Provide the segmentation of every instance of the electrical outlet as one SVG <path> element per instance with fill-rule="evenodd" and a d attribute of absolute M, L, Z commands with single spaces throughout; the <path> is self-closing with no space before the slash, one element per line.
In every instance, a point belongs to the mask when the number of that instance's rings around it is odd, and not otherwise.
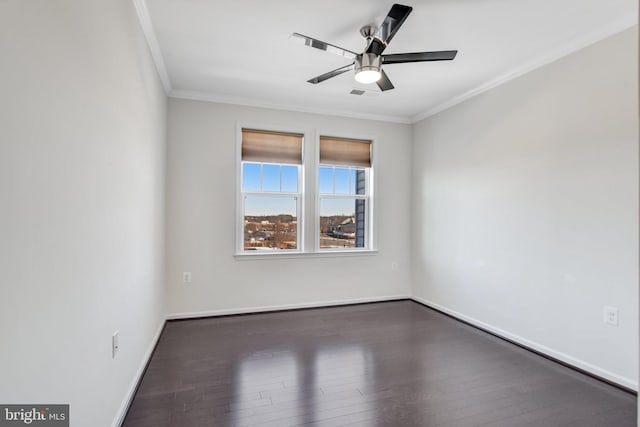
<path fill-rule="evenodd" d="M 398 269 L 398 263 L 397 261 L 393 261 L 392 263 L 391 261 L 391 270 L 393 271 L 397 271 Z"/>
<path fill-rule="evenodd" d="M 618 308 L 609 306 L 604 306 L 603 311 L 604 318 L 603 319 L 604 323 L 609 324 L 613 326 L 618 326 Z"/>
<path fill-rule="evenodd" d="M 119 350 L 119 342 L 118 344 L 119 338 L 119 332 L 117 331 L 113 333 L 112 338 L 112 358 L 115 358 Z"/>
<path fill-rule="evenodd" d="M 192 283 L 192 276 L 191 272 L 183 272 L 183 282 L 184 284 L 188 284 Z"/>

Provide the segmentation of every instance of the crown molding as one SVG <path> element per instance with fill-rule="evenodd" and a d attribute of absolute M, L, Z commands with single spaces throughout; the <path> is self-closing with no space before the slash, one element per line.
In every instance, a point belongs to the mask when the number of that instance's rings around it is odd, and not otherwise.
<path fill-rule="evenodd" d="M 172 89 L 171 83 L 164 61 L 159 44 L 157 40 L 153 26 L 145 0 L 132 0 L 135 9 L 152 57 L 166 94 L 170 93 Z"/>
<path fill-rule="evenodd" d="M 524 65 L 505 73 L 453 98 L 412 117 L 411 123 L 414 124 L 436 114 L 452 107 L 489 90 L 508 82 L 534 70 L 556 61 L 575 52 L 621 32 L 638 24 L 638 20 L 637 13 L 626 17 L 611 24 L 599 28 L 587 34 L 575 38 L 567 43 L 560 45 L 554 50 L 536 58 Z"/>
<path fill-rule="evenodd" d="M 167 95 L 173 98 L 184 99 L 287 111 L 326 115 L 368 120 L 406 124 L 414 124 L 436 114 L 519 77 L 534 70 L 542 67 L 584 48 L 632 27 L 638 24 L 637 14 L 632 14 L 611 24 L 598 28 L 587 34 L 575 38 L 551 51 L 525 64 L 477 86 L 472 89 L 411 117 L 371 114 L 340 110 L 332 110 L 295 105 L 277 104 L 246 98 L 192 90 L 174 90 L 172 86 L 154 30 L 145 0 L 132 0 L 155 65 Z"/>
<path fill-rule="evenodd" d="M 224 95 L 220 95 L 212 93 L 200 91 L 182 90 L 173 90 L 167 95 L 172 98 L 184 99 L 217 103 L 271 109 L 295 112 L 308 113 L 351 118 L 405 124 L 411 124 L 410 117 L 371 114 L 340 110 L 332 110 L 294 105 L 274 104 L 253 99 Z"/>

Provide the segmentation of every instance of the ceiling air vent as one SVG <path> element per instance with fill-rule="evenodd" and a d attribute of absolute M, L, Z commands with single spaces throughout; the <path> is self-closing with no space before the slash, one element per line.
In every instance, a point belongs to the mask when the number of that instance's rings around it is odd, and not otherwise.
<path fill-rule="evenodd" d="M 376 90 L 363 89 L 357 88 L 353 88 L 350 93 L 350 94 L 360 96 L 378 96 L 382 93 L 380 91 Z"/>

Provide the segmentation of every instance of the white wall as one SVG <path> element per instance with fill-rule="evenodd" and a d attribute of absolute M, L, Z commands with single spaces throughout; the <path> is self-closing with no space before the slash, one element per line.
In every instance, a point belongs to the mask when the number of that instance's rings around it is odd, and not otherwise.
<path fill-rule="evenodd" d="M 411 131 L 409 125 L 387 123 L 175 99 L 169 99 L 167 194 L 167 310 L 170 316 L 232 312 L 330 302 L 383 298 L 409 294 L 410 186 L 409 158 Z M 305 155 L 314 156 L 316 131 L 339 135 L 375 137 L 377 152 L 375 203 L 379 253 L 374 255 L 327 258 L 308 257 L 250 260 L 235 258 L 236 148 L 238 123 L 242 125 L 302 131 L 306 134 Z M 305 176 L 307 188 L 314 187 L 315 172 L 309 167 Z M 182 271 L 192 272 L 193 283 L 188 285 L 182 283 Z M 399 270 L 391 271 L 391 261 L 399 261 Z M 310 221 L 305 229 L 308 235 L 314 232 Z"/>
<path fill-rule="evenodd" d="M 638 197 L 637 26 L 474 98 L 414 125 L 413 166 L 414 233 L 412 281 L 416 297 L 629 387 L 637 387 L 638 349 Z M 619 307 L 619 328 L 603 324 L 603 305 Z"/>
<path fill-rule="evenodd" d="M 115 422 L 127 395 L 164 318 L 163 288 L 164 244 L 164 176 L 166 129 L 166 99 L 130 0 L 105 1 L 47 0 L 6 0 L 0 3 L 0 285 L 0 403 L 70 403 L 72 426 L 108 426 Z M 115 360 L 111 359 L 111 333 L 119 329 L 121 351 Z"/>

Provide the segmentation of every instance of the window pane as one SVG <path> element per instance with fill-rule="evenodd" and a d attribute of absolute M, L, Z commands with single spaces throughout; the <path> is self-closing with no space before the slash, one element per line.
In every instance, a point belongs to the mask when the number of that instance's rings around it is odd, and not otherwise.
<path fill-rule="evenodd" d="M 349 169 L 337 168 L 335 170 L 335 194 L 349 194 Z"/>
<path fill-rule="evenodd" d="M 298 192 L 298 166 L 293 166 L 283 165 L 281 170 L 282 174 L 282 192 Z"/>
<path fill-rule="evenodd" d="M 244 163 L 243 168 L 242 175 L 243 191 L 258 191 L 260 188 L 260 165 L 253 163 Z"/>
<path fill-rule="evenodd" d="M 280 192 L 280 165 L 263 164 L 263 180 L 262 191 L 276 192 Z"/>
<path fill-rule="evenodd" d="M 319 192 L 322 194 L 328 194 L 333 193 L 333 173 L 334 167 L 327 167 L 321 166 L 319 172 Z"/>
<path fill-rule="evenodd" d="M 297 204 L 296 197 L 260 196 L 245 196 L 244 225 L 244 250 L 270 250 L 297 249 Z"/>
<path fill-rule="evenodd" d="M 356 194 L 356 170 L 350 167 L 349 172 L 349 194 Z"/>
<path fill-rule="evenodd" d="M 344 198 L 337 199 L 327 198 L 321 198 L 320 203 L 320 249 L 326 249 L 349 248 L 365 248 L 366 219 L 365 210 L 365 200 Z"/>

